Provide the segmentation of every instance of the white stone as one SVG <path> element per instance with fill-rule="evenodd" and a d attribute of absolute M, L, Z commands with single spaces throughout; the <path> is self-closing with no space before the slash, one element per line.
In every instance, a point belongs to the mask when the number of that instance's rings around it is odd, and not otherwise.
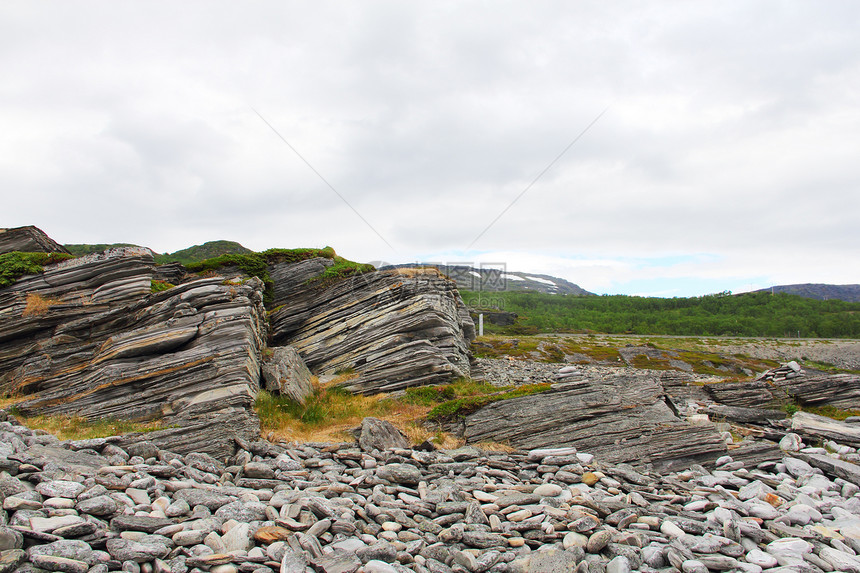
<path fill-rule="evenodd" d="M 784 555 L 798 557 L 805 553 L 811 553 L 814 547 L 809 543 L 802 539 L 796 538 L 781 538 L 772 542 L 767 545 L 767 552 L 773 555 Z"/>
<path fill-rule="evenodd" d="M 605 569 L 606 573 L 630 573 L 632 570 L 629 560 L 624 555 L 618 555 L 608 562 Z"/>
<path fill-rule="evenodd" d="M 757 548 L 746 553 L 746 561 L 759 566 L 762 568 L 771 568 L 777 566 L 777 559 L 773 556 Z"/>
<path fill-rule="evenodd" d="M 133 488 L 128 488 L 124 491 L 136 504 L 141 505 L 151 505 L 151 500 L 149 494 L 144 490 Z"/>
<path fill-rule="evenodd" d="M 73 525 L 84 522 L 84 519 L 76 515 L 68 515 L 64 516 L 60 516 L 47 518 L 37 517 L 30 517 L 30 526 L 33 531 L 44 533 L 49 533 L 58 528 L 70 525 Z"/>
<path fill-rule="evenodd" d="M 690 560 L 685 560 L 682 564 L 682 571 L 685 573 L 708 573 L 708 569 L 702 561 L 697 560 L 693 559 L 688 559 Z"/>
<path fill-rule="evenodd" d="M 223 535 L 221 539 L 228 553 L 229 552 L 239 550 L 246 551 L 253 546 L 253 542 L 250 531 L 250 525 L 247 523 L 238 523 Z"/>
<path fill-rule="evenodd" d="M 471 493 L 477 501 L 484 503 L 491 503 L 495 502 L 498 498 L 498 496 L 485 492 L 481 490 L 476 490 Z"/>
<path fill-rule="evenodd" d="M 825 546 L 821 548 L 818 554 L 820 558 L 833 566 L 835 570 L 842 572 L 856 573 L 860 573 L 860 559 L 846 552 Z"/>
<path fill-rule="evenodd" d="M 801 525 L 805 525 L 811 522 L 819 522 L 822 518 L 822 514 L 813 507 L 803 504 L 796 504 L 789 508 L 787 515 L 793 524 Z"/>
<path fill-rule="evenodd" d="M 371 560 L 364 565 L 364 569 L 365 573 L 398 573 L 398 570 L 391 565 L 383 561 L 377 560 Z"/>
<path fill-rule="evenodd" d="M 554 497 L 559 496 L 562 492 L 562 487 L 558 485 L 554 484 L 543 484 L 534 489 L 533 493 L 541 497 Z"/>
<path fill-rule="evenodd" d="M 572 547 L 580 547 L 585 548 L 588 541 L 588 537 L 582 534 L 574 532 L 570 532 L 565 535 L 563 541 L 563 545 L 565 549 L 569 549 Z"/>
<path fill-rule="evenodd" d="M 788 456 L 783 459 L 787 471 L 794 477 L 799 477 L 814 472 L 812 466 L 804 461 Z"/>
<path fill-rule="evenodd" d="M 532 512 L 528 509 L 524 509 L 510 513 L 506 516 L 508 521 L 515 522 L 520 522 L 533 516 Z"/>
<path fill-rule="evenodd" d="M 679 527 L 671 521 L 666 520 L 661 523 L 660 527 L 660 531 L 666 535 L 672 538 L 676 538 L 684 536 L 685 532 Z"/>

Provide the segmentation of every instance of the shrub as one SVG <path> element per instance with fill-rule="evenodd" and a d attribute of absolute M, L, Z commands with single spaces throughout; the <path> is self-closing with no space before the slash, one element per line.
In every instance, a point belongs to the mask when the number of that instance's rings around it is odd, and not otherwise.
<path fill-rule="evenodd" d="M 22 252 L 11 252 L 9 253 L 0 254 L 0 288 L 4 288 L 16 282 L 21 276 L 39 274 L 43 272 L 45 265 L 59 262 L 67 259 L 74 258 L 72 254 L 60 253 Z"/>

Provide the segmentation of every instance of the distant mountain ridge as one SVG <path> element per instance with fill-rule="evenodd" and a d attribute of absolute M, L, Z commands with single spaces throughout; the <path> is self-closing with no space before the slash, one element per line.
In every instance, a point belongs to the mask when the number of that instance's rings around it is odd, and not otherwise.
<path fill-rule="evenodd" d="M 434 267 L 455 281 L 459 290 L 496 292 L 509 291 L 522 291 L 552 294 L 577 295 L 595 295 L 564 279 L 547 275 L 484 267 L 480 268 L 458 265 L 422 264 L 400 264 L 382 268 L 402 268 L 418 266 L 429 267 Z"/>
<path fill-rule="evenodd" d="M 803 284 L 781 285 L 759 290 L 754 292 L 769 292 L 790 294 L 820 300 L 825 300 L 836 299 L 848 302 L 860 302 L 860 284 L 834 285 L 830 284 L 810 283 Z"/>

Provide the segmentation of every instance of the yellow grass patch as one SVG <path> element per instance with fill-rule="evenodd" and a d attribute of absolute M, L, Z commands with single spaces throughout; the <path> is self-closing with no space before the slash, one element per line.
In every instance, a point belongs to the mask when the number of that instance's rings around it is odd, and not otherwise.
<path fill-rule="evenodd" d="M 32 316 L 40 316 L 46 314 L 51 307 L 62 303 L 62 301 L 58 299 L 47 297 L 43 297 L 36 293 L 28 293 L 27 296 L 25 309 L 22 314 L 23 317 Z"/>
<path fill-rule="evenodd" d="M 163 427 L 160 422 L 139 423 L 122 420 L 110 419 L 88 420 L 82 417 L 66 416 L 50 416 L 44 415 L 29 417 L 15 415 L 16 419 L 23 425 L 31 429 L 40 429 L 56 436 L 62 440 L 78 440 L 105 437 L 135 432 L 148 432 L 157 430 Z"/>

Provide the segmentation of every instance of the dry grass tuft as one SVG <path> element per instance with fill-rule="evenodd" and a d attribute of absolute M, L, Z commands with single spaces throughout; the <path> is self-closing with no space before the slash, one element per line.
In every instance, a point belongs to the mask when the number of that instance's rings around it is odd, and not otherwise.
<path fill-rule="evenodd" d="M 15 415 L 16 419 L 23 425 L 31 429 L 40 429 L 56 436 L 62 440 L 79 440 L 112 436 L 135 432 L 150 432 L 163 428 L 160 422 L 139 423 L 122 420 L 110 419 L 88 420 L 82 417 L 66 416 L 50 416 L 44 415 L 29 417 Z"/>
<path fill-rule="evenodd" d="M 36 293 L 28 293 L 27 296 L 25 309 L 22 314 L 22 317 L 33 316 L 41 316 L 47 313 L 50 308 L 58 304 L 62 304 L 62 301 L 58 299 L 47 297 L 43 297 Z"/>
<path fill-rule="evenodd" d="M 409 267 L 407 268 L 398 268 L 393 270 L 398 274 L 410 278 L 425 276 L 441 277 L 442 273 L 435 267 Z"/>

